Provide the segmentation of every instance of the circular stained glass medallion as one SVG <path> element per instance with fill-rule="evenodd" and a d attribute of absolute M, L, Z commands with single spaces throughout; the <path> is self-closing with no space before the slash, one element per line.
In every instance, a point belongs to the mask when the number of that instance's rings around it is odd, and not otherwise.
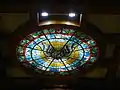
<path fill-rule="evenodd" d="M 17 48 L 17 57 L 20 62 L 25 66 L 32 68 L 37 72 L 44 74 L 51 75 L 59 74 L 60 75 L 69 75 L 76 72 L 80 71 L 81 67 L 89 63 L 90 64 L 94 63 L 97 60 L 98 56 L 98 48 L 95 41 L 89 36 L 83 33 L 73 29 L 64 28 L 54 29 L 56 28 L 51 28 L 49 29 L 44 29 L 33 33 L 28 35 L 22 40 L 20 42 Z"/>

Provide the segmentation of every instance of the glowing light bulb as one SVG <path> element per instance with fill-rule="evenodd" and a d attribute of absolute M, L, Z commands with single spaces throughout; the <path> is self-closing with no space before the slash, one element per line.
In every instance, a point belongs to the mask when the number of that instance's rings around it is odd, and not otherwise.
<path fill-rule="evenodd" d="M 48 16 L 48 13 L 47 12 L 43 12 L 42 11 L 41 16 Z"/>
<path fill-rule="evenodd" d="M 75 13 L 69 13 L 69 17 L 75 17 Z"/>

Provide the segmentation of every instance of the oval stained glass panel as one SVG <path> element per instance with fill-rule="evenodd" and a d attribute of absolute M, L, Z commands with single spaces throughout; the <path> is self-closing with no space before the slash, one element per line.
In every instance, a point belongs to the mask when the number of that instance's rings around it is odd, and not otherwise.
<path fill-rule="evenodd" d="M 69 75 L 73 73 L 74 72 L 78 72 L 80 68 L 89 62 L 89 63 L 93 63 L 97 60 L 98 56 L 98 48 L 95 41 L 89 36 L 83 33 L 72 29 L 68 29 L 62 28 L 58 30 L 59 29 L 50 28 L 52 29 L 44 29 L 40 31 L 35 32 L 27 36 L 22 40 L 20 42 L 16 50 L 17 50 L 17 54 L 18 60 L 26 66 L 31 66 L 36 72 L 41 73 L 48 75 L 53 75 L 57 74 L 62 75 Z"/>

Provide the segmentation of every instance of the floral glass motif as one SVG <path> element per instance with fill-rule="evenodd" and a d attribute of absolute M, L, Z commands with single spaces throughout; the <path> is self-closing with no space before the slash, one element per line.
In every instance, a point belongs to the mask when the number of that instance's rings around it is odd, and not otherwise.
<path fill-rule="evenodd" d="M 78 72 L 81 68 L 83 66 L 87 64 L 88 63 L 93 63 L 97 60 L 98 56 L 98 48 L 95 41 L 89 36 L 81 32 L 76 31 L 76 30 L 64 28 L 56 29 L 53 28 L 49 29 L 44 29 L 40 31 L 35 32 L 27 36 L 22 40 L 20 42 L 17 48 L 17 56 L 19 61 L 25 66 L 30 68 L 34 68 L 35 71 L 46 75 L 53 75 L 57 74 L 62 75 L 69 75 L 73 73 Z"/>

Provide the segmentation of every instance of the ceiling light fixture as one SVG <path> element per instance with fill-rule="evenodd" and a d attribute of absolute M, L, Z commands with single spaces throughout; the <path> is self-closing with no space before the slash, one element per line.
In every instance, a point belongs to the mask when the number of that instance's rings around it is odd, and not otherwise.
<path fill-rule="evenodd" d="M 69 13 L 69 17 L 75 17 L 77 15 L 74 13 Z"/>
<path fill-rule="evenodd" d="M 47 12 L 43 12 L 42 11 L 41 16 L 48 16 L 48 13 Z"/>

